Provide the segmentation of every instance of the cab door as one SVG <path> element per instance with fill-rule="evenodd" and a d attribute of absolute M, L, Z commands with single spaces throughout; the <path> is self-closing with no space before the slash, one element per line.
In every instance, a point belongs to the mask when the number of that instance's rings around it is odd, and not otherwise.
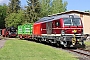
<path fill-rule="evenodd" d="M 47 34 L 52 34 L 52 22 L 46 22 L 46 30 Z"/>
<path fill-rule="evenodd" d="M 53 34 L 61 34 L 60 31 L 61 33 L 61 29 L 60 20 L 57 20 L 53 21 Z"/>

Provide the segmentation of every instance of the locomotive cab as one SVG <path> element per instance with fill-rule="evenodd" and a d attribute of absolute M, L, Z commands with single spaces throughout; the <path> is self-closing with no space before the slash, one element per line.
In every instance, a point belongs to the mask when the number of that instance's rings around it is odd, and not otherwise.
<path fill-rule="evenodd" d="M 61 38 L 63 38 L 63 43 L 61 39 L 61 44 L 62 44 L 66 47 L 75 46 L 80 47 L 76 45 L 80 45 L 84 46 L 84 41 L 86 38 L 85 36 L 84 38 L 83 31 L 83 25 L 81 19 L 77 16 L 69 15 L 69 18 L 65 18 L 61 19 L 64 21 L 62 21 L 63 23 L 61 33 Z"/>

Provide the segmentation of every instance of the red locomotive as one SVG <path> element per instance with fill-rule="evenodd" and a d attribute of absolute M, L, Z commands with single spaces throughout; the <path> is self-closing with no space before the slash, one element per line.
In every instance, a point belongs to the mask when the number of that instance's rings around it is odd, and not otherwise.
<path fill-rule="evenodd" d="M 0 34 L 4 37 L 16 37 L 17 35 L 16 28 L 14 27 L 10 27 L 8 28 L 2 29 L 2 34 Z"/>
<path fill-rule="evenodd" d="M 86 38 L 87 37 L 83 36 L 83 25 L 81 20 L 79 16 L 75 15 L 63 14 L 65 15 L 54 15 L 46 17 L 41 18 L 41 19 L 34 23 L 33 28 L 33 34 L 34 38 L 40 41 L 45 41 L 49 43 L 53 43 L 59 45 L 57 46 L 70 47 L 74 46 L 74 47 L 79 45 L 82 46 L 86 46 L 84 45 L 84 41 Z"/>

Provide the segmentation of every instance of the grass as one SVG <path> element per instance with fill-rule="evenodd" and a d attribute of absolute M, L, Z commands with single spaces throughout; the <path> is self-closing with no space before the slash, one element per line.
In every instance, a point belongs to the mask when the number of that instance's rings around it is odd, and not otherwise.
<path fill-rule="evenodd" d="M 90 50 L 90 41 L 86 41 L 85 40 L 86 50 Z"/>
<path fill-rule="evenodd" d="M 86 46 L 90 46 L 90 41 L 85 41 Z"/>
<path fill-rule="evenodd" d="M 49 46 L 37 43 L 33 42 L 29 42 L 24 40 L 7 40 L 5 46 L 1 49 L 0 50 L 0 60 L 79 60 L 75 58 L 72 54 L 68 53 L 68 52 L 53 48 Z"/>

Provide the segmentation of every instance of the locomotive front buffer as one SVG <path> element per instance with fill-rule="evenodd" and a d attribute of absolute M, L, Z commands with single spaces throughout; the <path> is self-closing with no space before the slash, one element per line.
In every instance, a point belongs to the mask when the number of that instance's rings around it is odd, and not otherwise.
<path fill-rule="evenodd" d="M 62 39 L 60 41 L 62 46 L 63 45 L 65 47 L 72 47 L 81 48 L 85 48 L 84 40 L 85 41 L 87 37 L 88 36 L 81 34 L 77 34 L 77 30 L 73 30 L 73 33 L 75 34 L 68 35 L 66 34 L 62 35 Z"/>

